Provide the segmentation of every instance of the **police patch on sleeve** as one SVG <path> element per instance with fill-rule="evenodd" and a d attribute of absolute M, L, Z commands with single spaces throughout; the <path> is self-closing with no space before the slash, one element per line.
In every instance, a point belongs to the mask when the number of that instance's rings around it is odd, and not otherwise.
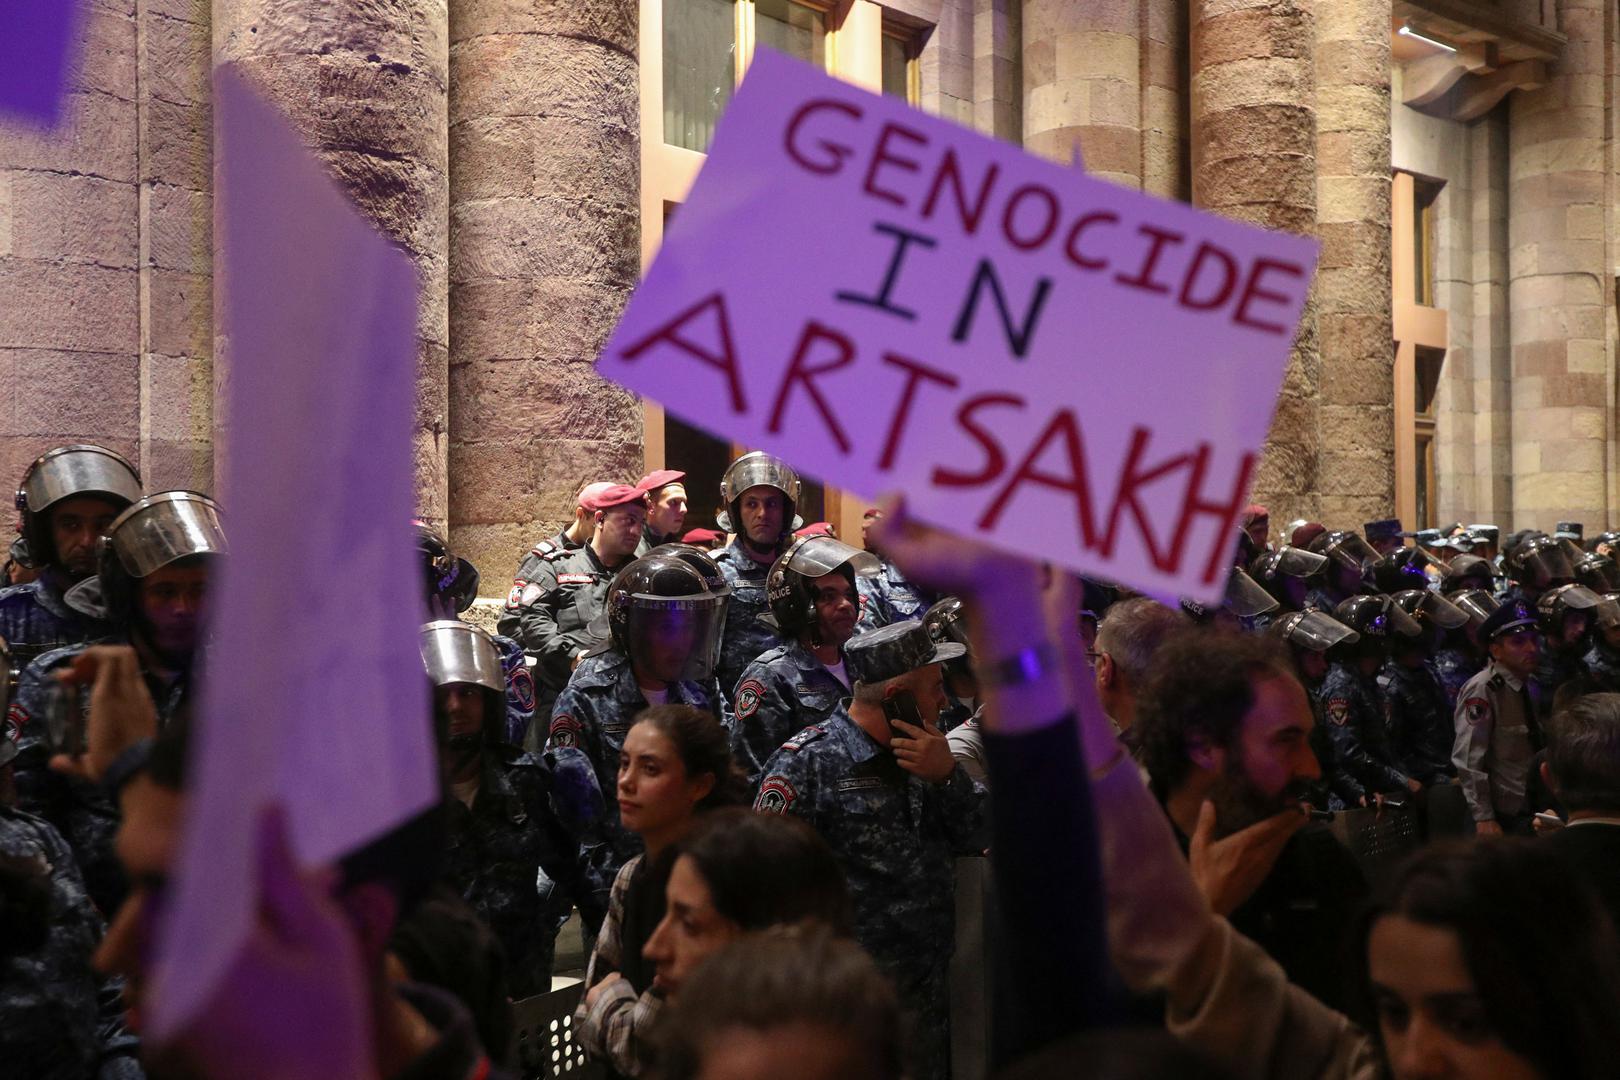
<path fill-rule="evenodd" d="M 532 676 L 525 663 L 520 663 L 513 668 L 508 677 L 508 692 L 520 710 L 532 713 L 536 704 L 535 689 Z"/>
<path fill-rule="evenodd" d="M 29 714 L 21 704 L 13 702 L 5 715 L 3 728 L 0 728 L 0 735 L 14 742 L 19 740 L 26 727 Z"/>
<path fill-rule="evenodd" d="M 1482 697 L 1475 697 L 1466 700 L 1464 704 L 1464 713 L 1469 725 L 1477 725 L 1490 717 L 1490 706 L 1488 700 Z"/>
<path fill-rule="evenodd" d="M 751 679 L 746 681 L 738 688 L 736 704 L 736 715 L 739 720 L 751 717 L 756 711 L 760 701 L 766 690 L 763 684 L 756 680 Z"/>
<path fill-rule="evenodd" d="M 761 786 L 754 809 L 761 812 L 781 814 L 786 812 L 797 799 L 797 791 L 785 777 L 773 774 L 765 779 Z"/>
<path fill-rule="evenodd" d="M 521 608 L 532 604 L 539 599 L 542 591 L 539 585 L 522 579 L 515 579 L 506 601 L 506 606 L 511 609 Z"/>
<path fill-rule="evenodd" d="M 582 726 L 576 718 L 569 714 L 563 713 L 552 718 L 547 739 L 551 747 L 577 747 Z"/>
<path fill-rule="evenodd" d="M 1338 726 L 1343 726 L 1348 723 L 1351 708 L 1349 699 L 1339 697 L 1329 699 L 1325 707 L 1326 718 L 1332 723 Z"/>

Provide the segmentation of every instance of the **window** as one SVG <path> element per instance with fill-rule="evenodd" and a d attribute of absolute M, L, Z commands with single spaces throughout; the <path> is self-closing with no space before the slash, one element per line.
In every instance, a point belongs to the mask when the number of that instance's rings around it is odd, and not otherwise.
<path fill-rule="evenodd" d="M 701 152 L 707 148 L 722 109 L 736 83 L 736 54 L 733 30 L 734 14 L 732 0 L 663 0 L 663 140 L 670 145 Z"/>
<path fill-rule="evenodd" d="M 1439 182 L 1413 177 L 1413 229 L 1412 242 L 1414 262 L 1414 303 L 1423 306 L 1435 306 L 1435 235 L 1436 203 L 1442 186 Z"/>
<path fill-rule="evenodd" d="M 919 68 L 912 39 L 898 32 L 884 32 L 881 51 L 881 68 L 882 90 L 884 94 L 902 98 L 915 105 L 920 98 L 920 87 L 918 83 Z"/>

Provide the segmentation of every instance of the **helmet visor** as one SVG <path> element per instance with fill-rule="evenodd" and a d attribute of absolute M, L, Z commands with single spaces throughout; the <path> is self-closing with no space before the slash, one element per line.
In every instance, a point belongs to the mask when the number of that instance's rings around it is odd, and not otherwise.
<path fill-rule="evenodd" d="M 785 555 L 786 568 L 810 579 L 818 578 L 835 571 L 845 564 L 849 564 L 857 576 L 868 577 L 878 574 L 881 568 L 878 558 L 870 552 L 855 548 L 831 537 L 812 536 L 795 543 L 791 551 Z"/>
<path fill-rule="evenodd" d="M 1304 549 L 1285 545 L 1275 553 L 1273 564 L 1273 573 L 1304 579 L 1319 573 L 1328 563 L 1327 557 Z"/>
<path fill-rule="evenodd" d="M 706 682 L 712 675 L 717 664 L 726 608 L 726 597 L 713 594 L 673 597 L 633 593 L 625 629 L 625 642 L 629 656 L 640 673 L 666 683 L 681 681 Z"/>
<path fill-rule="evenodd" d="M 1328 545 L 1326 549 L 1326 555 L 1347 569 L 1360 573 L 1377 560 L 1379 556 L 1363 537 L 1354 533 L 1344 533 L 1339 540 Z"/>
<path fill-rule="evenodd" d="M 1234 568 L 1229 578 L 1224 605 L 1231 612 L 1240 618 L 1251 618 L 1280 608 L 1280 603 L 1241 569 Z"/>
<path fill-rule="evenodd" d="M 425 669 L 435 688 L 455 684 L 472 684 L 505 695 L 505 679 L 498 653 L 487 633 L 477 626 L 456 620 L 439 620 L 422 625 L 418 642 Z"/>
<path fill-rule="evenodd" d="M 63 499 L 79 495 L 107 495 L 125 507 L 141 498 L 141 485 L 131 466 L 122 457 L 104 448 L 88 445 L 74 445 L 53 450 L 37 460 L 26 478 L 21 492 L 26 509 L 33 513 L 41 512 Z"/>
<path fill-rule="evenodd" d="M 1575 610 L 1590 610 L 1599 606 L 1603 598 L 1597 593 L 1583 585 L 1574 584 L 1558 590 L 1557 600 L 1568 609 Z"/>
<path fill-rule="evenodd" d="M 750 488 L 758 486 L 771 486 L 783 492 L 787 500 L 797 505 L 800 498 L 801 486 L 799 477 L 793 468 L 776 457 L 759 452 L 741 456 L 728 468 L 722 479 L 722 502 L 728 506 Z"/>
<path fill-rule="evenodd" d="M 1470 589 L 1455 594 L 1449 598 L 1453 605 L 1464 613 L 1469 623 L 1478 628 L 1501 604 L 1487 591 L 1480 589 Z"/>
<path fill-rule="evenodd" d="M 1413 590 L 1420 593 L 1411 607 L 1403 603 L 1402 607 L 1417 618 L 1419 622 L 1439 627 L 1445 630 L 1455 630 L 1465 625 L 1469 620 L 1469 615 L 1454 603 L 1437 593 L 1425 590 Z"/>
<path fill-rule="evenodd" d="M 1576 567 L 1577 577 L 1580 583 L 1595 592 L 1602 594 L 1620 592 L 1620 568 L 1612 559 L 1602 556 L 1587 556 Z"/>
<path fill-rule="evenodd" d="M 1611 629 L 1620 626 L 1620 594 L 1610 594 L 1602 597 L 1599 604 L 1593 609 L 1593 620 L 1600 629 Z"/>
<path fill-rule="evenodd" d="M 1557 543 L 1537 545 L 1533 550 L 1523 553 L 1517 561 L 1520 569 L 1519 581 L 1532 587 L 1547 588 L 1558 582 L 1573 580 L 1574 575 L 1572 565 L 1565 550 Z"/>
<path fill-rule="evenodd" d="M 1281 636 L 1290 643 L 1317 652 L 1324 652 L 1338 644 L 1355 642 L 1360 636 L 1357 632 L 1326 613 L 1312 609 L 1287 616 L 1279 624 Z"/>
<path fill-rule="evenodd" d="M 108 541 L 126 571 L 134 577 L 141 578 L 182 558 L 199 555 L 224 555 L 228 550 L 217 507 L 212 500 L 197 493 L 176 491 L 147 497 L 131 506 L 113 522 L 108 531 Z"/>

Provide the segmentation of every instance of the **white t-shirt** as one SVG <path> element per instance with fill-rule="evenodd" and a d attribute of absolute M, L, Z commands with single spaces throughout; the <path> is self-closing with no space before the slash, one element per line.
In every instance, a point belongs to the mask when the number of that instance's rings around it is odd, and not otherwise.
<path fill-rule="evenodd" d="M 450 786 L 453 795 L 470 809 L 473 803 L 480 785 L 480 777 L 476 776 L 466 782 L 453 782 Z"/>
<path fill-rule="evenodd" d="M 845 662 L 841 660 L 835 664 L 824 664 L 827 670 L 847 688 L 851 688 L 851 683 L 847 674 Z"/>

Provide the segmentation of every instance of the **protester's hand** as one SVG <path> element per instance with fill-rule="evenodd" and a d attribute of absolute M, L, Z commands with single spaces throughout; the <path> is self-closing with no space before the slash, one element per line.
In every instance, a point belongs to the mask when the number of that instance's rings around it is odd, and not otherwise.
<path fill-rule="evenodd" d="M 1408 790 L 1414 793 L 1420 792 L 1423 788 L 1423 784 L 1415 778 L 1407 778 L 1406 785 Z"/>
<path fill-rule="evenodd" d="M 240 951 L 203 1008 L 176 1040 L 178 1050 L 205 1076 L 229 1076 L 243 1080 L 330 1080 L 334 1077 L 376 1078 L 372 1001 L 356 929 L 332 896 L 332 873 L 302 873 L 294 862 L 282 811 L 275 806 L 264 813 L 259 823 L 258 862 L 261 890 L 258 917 Z"/>
<path fill-rule="evenodd" d="M 1190 868 L 1196 884 L 1216 914 L 1228 916 L 1250 897 L 1270 872 L 1287 841 L 1308 820 L 1302 809 L 1291 808 L 1222 839 L 1215 839 L 1216 813 L 1213 803 L 1206 801 L 1202 806 L 1189 851 Z"/>
<path fill-rule="evenodd" d="M 91 782 L 98 782 L 121 753 L 143 739 L 157 736 L 158 726 L 155 706 L 141 674 L 139 661 L 133 649 L 126 645 L 101 645 L 88 648 L 57 676 L 64 684 L 91 688 L 84 752 L 78 756 L 54 755 L 48 764 L 55 771 Z"/>
<path fill-rule="evenodd" d="M 608 987 L 622 978 L 621 974 L 615 971 L 608 974 L 587 992 L 585 1002 L 587 1009 L 594 1007 L 595 1002 L 605 991 Z"/>
<path fill-rule="evenodd" d="M 956 761 L 950 751 L 948 740 L 926 718 L 922 728 L 897 719 L 892 726 L 902 734 L 891 736 L 891 748 L 901 768 L 931 783 L 942 783 L 949 779 L 956 767 Z"/>
<path fill-rule="evenodd" d="M 1479 836 L 1503 836 L 1503 831 L 1501 825 L 1492 819 L 1491 821 L 1475 821 L 1475 833 Z"/>

